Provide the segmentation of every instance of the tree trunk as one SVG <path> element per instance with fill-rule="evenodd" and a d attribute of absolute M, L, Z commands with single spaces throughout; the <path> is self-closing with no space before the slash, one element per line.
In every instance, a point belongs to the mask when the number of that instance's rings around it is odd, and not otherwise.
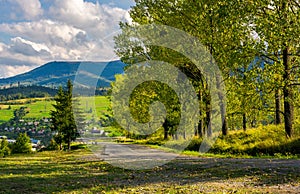
<path fill-rule="evenodd" d="M 281 118 L 281 99 L 279 91 L 279 89 L 276 89 L 275 92 L 275 109 L 276 107 L 275 114 L 275 124 L 278 125 L 282 123 Z"/>
<path fill-rule="evenodd" d="M 207 136 L 210 137 L 212 136 L 212 130 L 211 115 L 211 107 L 210 102 L 206 104 L 206 120 L 207 132 Z"/>
<path fill-rule="evenodd" d="M 168 138 L 168 130 L 164 128 L 164 140 L 167 140 Z"/>
<path fill-rule="evenodd" d="M 283 80 L 285 84 L 284 85 L 283 91 L 284 101 L 284 116 L 285 130 L 288 137 L 292 137 L 293 133 L 293 119 L 294 115 L 293 98 L 293 93 L 292 89 L 290 85 L 291 75 L 291 66 L 289 56 L 289 49 L 287 46 L 283 51 L 283 59 L 284 71 Z"/>
<path fill-rule="evenodd" d="M 247 127 L 247 120 L 246 113 L 243 113 L 243 130 L 246 131 Z"/>
<path fill-rule="evenodd" d="M 202 114 L 203 116 L 202 109 L 202 105 L 201 107 L 202 103 L 202 93 L 200 88 L 199 95 L 199 106 L 200 104 L 199 109 L 199 116 L 200 116 L 198 124 L 198 129 L 197 127 L 198 132 L 198 136 L 201 137 L 204 135 L 203 132 L 203 121 Z"/>
<path fill-rule="evenodd" d="M 198 136 L 201 137 L 204 135 L 203 132 L 203 120 L 201 117 L 198 124 Z"/>
<path fill-rule="evenodd" d="M 72 141 L 68 140 L 68 151 L 72 150 L 71 149 L 71 142 Z"/>
<path fill-rule="evenodd" d="M 168 129 L 167 118 L 163 124 L 164 132 L 164 140 L 167 140 L 168 138 Z"/>
<path fill-rule="evenodd" d="M 226 136 L 228 133 L 228 129 L 226 115 L 226 105 L 224 101 L 225 101 L 223 93 L 221 91 L 221 84 L 220 75 L 217 75 L 216 77 L 216 81 L 217 83 L 216 84 L 218 92 L 219 101 L 221 117 L 222 121 L 222 135 Z"/>

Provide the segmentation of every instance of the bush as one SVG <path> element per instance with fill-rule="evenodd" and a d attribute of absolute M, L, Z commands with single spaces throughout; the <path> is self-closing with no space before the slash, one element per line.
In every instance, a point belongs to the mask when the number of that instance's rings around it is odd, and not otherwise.
<path fill-rule="evenodd" d="M 46 150 L 60 150 L 60 144 L 56 143 L 55 139 L 53 138 L 52 138 L 49 145 L 47 146 Z"/>
<path fill-rule="evenodd" d="M 11 151 L 9 147 L 8 142 L 6 139 L 2 139 L 0 143 L 0 157 L 4 157 L 10 155 Z"/>
<path fill-rule="evenodd" d="M 190 142 L 188 146 L 185 150 L 194 151 L 199 151 L 200 146 L 202 142 L 202 138 L 195 138 L 197 137 L 193 138 L 191 142 Z"/>
<path fill-rule="evenodd" d="M 75 145 L 71 145 L 71 150 L 76 150 L 83 149 L 87 149 L 87 145 L 85 144 L 73 144 Z"/>
<path fill-rule="evenodd" d="M 12 152 L 15 153 L 30 153 L 32 150 L 31 142 L 29 137 L 28 137 L 26 133 L 20 133 L 16 140 L 16 141 L 13 146 Z"/>

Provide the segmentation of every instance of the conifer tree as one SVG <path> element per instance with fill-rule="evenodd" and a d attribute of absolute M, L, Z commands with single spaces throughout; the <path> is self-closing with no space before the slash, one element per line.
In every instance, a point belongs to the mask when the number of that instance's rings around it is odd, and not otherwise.
<path fill-rule="evenodd" d="M 52 131 L 56 132 L 56 135 L 54 137 L 55 141 L 60 145 L 60 149 L 62 149 L 62 145 L 63 143 L 67 144 L 67 149 L 70 150 L 71 148 L 71 142 L 75 140 L 79 135 L 75 121 L 72 104 L 72 91 L 73 87 L 71 81 L 69 80 L 68 79 L 67 88 L 65 91 L 62 87 L 60 87 L 56 97 L 55 96 L 55 100 L 56 104 L 53 104 L 55 110 L 51 111 L 52 127 Z"/>

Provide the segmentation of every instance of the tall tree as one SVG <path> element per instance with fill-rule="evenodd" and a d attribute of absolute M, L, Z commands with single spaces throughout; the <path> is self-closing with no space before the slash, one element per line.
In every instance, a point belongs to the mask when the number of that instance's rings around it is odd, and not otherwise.
<path fill-rule="evenodd" d="M 252 18 L 253 26 L 252 24 L 253 29 L 258 35 L 261 44 L 258 48 L 260 55 L 282 64 L 282 81 L 283 85 L 282 89 L 284 105 L 284 118 L 285 130 L 288 137 L 292 137 L 294 129 L 294 92 L 295 94 L 294 86 L 297 84 L 296 75 L 299 68 L 298 61 L 299 63 L 299 43 L 300 39 L 299 35 L 300 31 L 299 24 L 300 26 L 300 2 L 297 0 L 280 0 L 274 1 L 272 0 L 256 1 L 249 0 L 244 2 L 248 7 L 250 12 L 252 12 L 254 17 Z M 278 57 L 283 60 L 278 61 Z"/>
<path fill-rule="evenodd" d="M 71 81 L 69 80 L 68 79 L 66 91 L 61 86 L 55 98 L 55 104 L 53 104 L 55 110 L 51 111 L 52 127 L 52 131 L 56 132 L 55 139 L 58 144 L 60 144 L 60 148 L 62 149 L 62 144 L 66 142 L 68 150 L 72 149 L 71 148 L 71 142 L 75 140 L 79 135 L 76 124 L 73 111 L 72 100 L 72 91 L 73 87 Z"/>
<path fill-rule="evenodd" d="M 249 55 L 242 55 L 250 50 L 251 38 L 249 38 L 250 30 L 247 26 L 244 20 L 247 12 L 243 11 L 236 4 L 229 1 L 221 1 L 217 0 L 209 1 L 166 0 L 157 1 L 147 0 L 137 0 L 135 5 L 130 13 L 135 24 L 141 24 L 157 23 L 174 27 L 182 30 L 198 38 L 207 49 L 216 61 L 225 78 L 229 76 L 234 66 L 238 64 L 233 61 L 238 59 L 240 63 L 249 63 L 255 56 Z M 199 104 L 205 103 L 201 108 L 201 115 L 206 115 L 206 124 L 210 125 L 211 112 L 209 91 L 206 90 L 205 84 L 205 80 L 201 72 L 195 70 L 190 62 L 183 57 L 175 54 L 170 54 L 170 51 L 166 49 L 156 49 L 150 47 L 146 49 L 149 56 L 155 59 L 164 59 L 178 67 L 183 72 L 192 80 L 199 91 Z M 117 53 L 124 59 L 139 59 L 145 56 L 144 49 L 126 49 L 122 48 L 124 39 L 117 38 Z M 223 122 L 222 131 L 223 135 L 227 134 L 228 128 L 227 124 L 226 101 L 225 96 L 219 92 L 220 110 Z M 226 82 L 220 76 L 216 76 L 217 89 L 220 89 L 221 83 Z M 199 124 L 200 128 L 199 132 L 201 132 L 202 118 L 199 118 Z M 129 25 L 122 25 L 123 29 Z M 168 59 L 165 58 L 161 56 L 167 56 Z M 209 131 L 211 127 L 206 127 Z M 240 44 L 244 42 L 248 44 Z M 208 135 L 212 133 L 208 131 Z"/>

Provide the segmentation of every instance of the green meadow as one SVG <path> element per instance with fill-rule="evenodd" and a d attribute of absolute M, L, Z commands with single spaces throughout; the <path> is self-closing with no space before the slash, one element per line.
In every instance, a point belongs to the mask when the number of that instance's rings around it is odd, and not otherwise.
<path fill-rule="evenodd" d="M 21 107 L 27 107 L 26 109 L 28 112 L 24 118 L 30 119 L 34 119 L 49 118 L 51 110 L 53 110 L 53 104 L 55 103 L 53 99 L 48 98 L 48 99 L 43 98 L 39 99 L 37 98 L 35 99 L 27 99 L 21 100 L 9 101 L 9 105 L 7 102 L 5 103 L 0 104 L 0 124 L 1 124 L 8 121 L 12 118 L 13 118 L 13 114 L 14 110 L 18 109 Z M 102 114 L 107 111 L 107 109 L 109 106 L 109 101 L 107 97 L 103 96 L 96 96 L 94 97 L 84 97 L 80 99 L 80 103 L 83 111 L 86 113 L 88 113 L 90 109 L 93 112 L 89 112 L 90 116 L 87 115 L 88 118 L 90 118 L 92 114 L 98 117 Z"/>

